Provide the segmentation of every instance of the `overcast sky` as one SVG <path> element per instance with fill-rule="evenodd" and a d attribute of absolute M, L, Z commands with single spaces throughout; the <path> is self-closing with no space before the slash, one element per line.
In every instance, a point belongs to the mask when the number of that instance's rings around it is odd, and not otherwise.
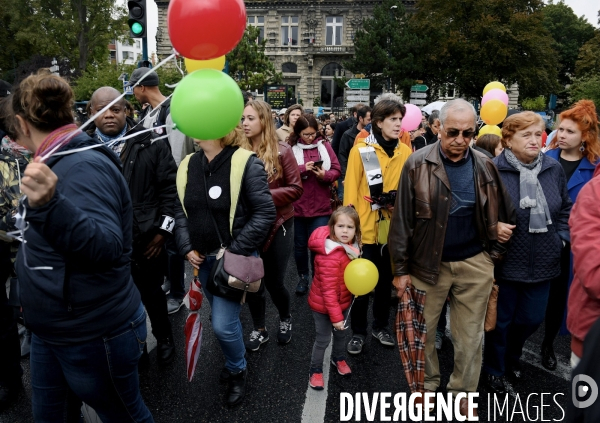
<path fill-rule="evenodd" d="M 598 27 L 598 18 L 597 14 L 600 7 L 600 2 L 596 2 L 593 0 L 564 0 L 565 3 L 571 7 L 577 16 L 584 16 L 587 20 L 590 23 L 596 27 Z M 154 0 L 147 0 L 148 22 L 148 33 L 149 55 L 156 51 L 156 42 L 155 37 L 158 24 L 158 9 Z M 591 6 L 594 2 L 596 6 Z"/>

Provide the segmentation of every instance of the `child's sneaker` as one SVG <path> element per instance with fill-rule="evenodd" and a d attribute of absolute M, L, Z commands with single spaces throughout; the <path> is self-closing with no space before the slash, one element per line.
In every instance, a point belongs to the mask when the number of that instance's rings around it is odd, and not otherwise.
<path fill-rule="evenodd" d="M 248 340 L 245 344 L 246 349 L 252 351 L 258 351 L 263 343 L 267 342 L 269 339 L 268 331 L 264 330 L 255 330 L 251 332 L 249 342 Z"/>
<path fill-rule="evenodd" d="M 332 358 L 332 364 L 336 367 L 339 374 L 343 376 L 349 375 L 351 374 L 351 370 L 350 368 L 344 359 L 340 360 L 333 360 Z"/>
<path fill-rule="evenodd" d="M 323 390 L 324 388 L 324 384 L 323 373 L 321 372 L 313 372 L 315 373 L 311 373 L 309 380 L 309 384 L 313 389 L 318 390 Z"/>

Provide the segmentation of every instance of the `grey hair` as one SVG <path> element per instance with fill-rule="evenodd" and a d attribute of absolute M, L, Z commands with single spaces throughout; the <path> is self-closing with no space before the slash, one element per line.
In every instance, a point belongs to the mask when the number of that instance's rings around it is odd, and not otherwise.
<path fill-rule="evenodd" d="M 395 101 L 401 104 L 403 104 L 403 102 L 401 98 L 397 95 L 392 93 L 385 93 L 380 95 L 375 98 L 374 103 L 375 104 L 383 100 L 390 100 Z"/>
<path fill-rule="evenodd" d="M 440 123 L 443 127 L 446 119 L 448 115 L 451 111 L 455 112 L 466 111 L 471 111 L 473 114 L 473 116 L 475 127 L 477 126 L 477 113 L 475 109 L 472 104 L 463 99 L 456 99 L 448 102 L 442 107 L 439 115 Z"/>
<path fill-rule="evenodd" d="M 440 111 L 438 110 L 433 110 L 431 114 L 429 115 L 428 120 L 428 124 L 430 125 L 432 125 L 436 122 L 434 121 L 439 119 Z"/>

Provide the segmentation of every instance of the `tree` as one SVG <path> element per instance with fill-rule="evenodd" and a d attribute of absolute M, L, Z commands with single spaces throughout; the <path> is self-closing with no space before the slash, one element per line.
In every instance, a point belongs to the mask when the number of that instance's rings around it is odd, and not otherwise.
<path fill-rule="evenodd" d="M 414 31 L 411 23 L 400 0 L 385 0 L 379 5 L 375 6 L 372 18 L 364 20 L 361 28 L 357 30 L 354 40 L 355 57 L 344 63 L 345 67 L 354 73 L 363 74 L 371 80 L 372 88 L 382 88 L 390 84 L 388 88 L 394 91 L 394 86 L 407 93 L 416 80 L 422 78 L 422 49 L 425 45 L 425 41 L 422 36 Z"/>
<path fill-rule="evenodd" d="M 600 75 L 600 30 L 596 30 L 594 38 L 591 39 L 582 46 L 579 51 L 578 58 L 575 69 L 575 74 L 577 77 L 584 78 L 588 76 L 596 75 Z"/>
<path fill-rule="evenodd" d="M 251 25 L 248 25 L 240 42 L 226 57 L 229 62 L 229 74 L 237 83 L 241 90 L 254 90 L 262 87 L 266 84 L 272 84 L 281 83 L 282 79 L 282 73 L 277 73 L 273 64 L 264 53 L 267 40 L 259 41 L 260 29 Z"/>
<path fill-rule="evenodd" d="M 116 0 L 0 0 L 5 21 L 8 25 L 3 31 L 9 33 L 12 37 L 4 40 L 13 40 L 18 45 L 24 45 L 28 48 L 25 60 L 33 52 L 49 57 L 60 59 L 67 59 L 78 72 L 82 72 L 90 63 L 107 61 L 107 46 L 111 40 L 121 37 L 126 31 L 124 8 L 116 6 Z M 12 51 L 1 48 L 0 53 L 0 65 L 15 68 L 14 61 L 11 57 Z"/>
<path fill-rule="evenodd" d="M 470 98 L 479 98 L 485 85 L 490 81 L 499 80 L 508 86 L 518 82 L 520 93 L 525 97 L 532 97 L 554 91 L 557 86 L 556 56 L 552 46 L 552 37 L 544 27 L 543 0 L 463 0 L 459 2 L 443 0 L 418 0 L 413 21 L 419 35 L 428 36 L 427 50 L 423 52 L 427 61 L 426 72 L 422 80 L 439 84 L 453 83 L 461 95 Z"/>
<path fill-rule="evenodd" d="M 592 76 L 579 79 L 575 79 L 570 87 L 569 92 L 572 103 L 582 99 L 592 100 L 595 104 L 597 110 L 600 110 L 600 73 Z"/>
<path fill-rule="evenodd" d="M 544 15 L 544 25 L 549 31 L 553 38 L 553 47 L 557 53 L 556 61 L 558 62 L 558 76 L 560 84 L 564 86 L 570 83 L 572 77 L 575 73 L 576 63 L 580 49 L 584 44 L 594 37 L 594 27 L 583 17 L 577 17 L 571 8 L 561 0 L 557 4 L 551 0 L 543 9 Z"/>

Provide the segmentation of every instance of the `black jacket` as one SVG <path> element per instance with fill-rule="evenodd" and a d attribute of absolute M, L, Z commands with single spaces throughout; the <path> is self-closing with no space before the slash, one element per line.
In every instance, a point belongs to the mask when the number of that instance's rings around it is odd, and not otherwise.
<path fill-rule="evenodd" d="M 245 167 L 239 200 L 235 210 L 232 228 L 232 236 L 233 240 L 229 246 L 229 250 L 233 253 L 248 256 L 260 250 L 276 218 L 276 211 L 268 184 L 266 172 L 262 161 L 253 155 L 249 159 Z M 175 205 L 175 212 L 176 224 L 175 235 L 180 254 L 184 256 L 192 250 L 192 245 L 188 229 L 188 221 L 178 196 Z M 200 151 L 194 154 L 205 154 Z M 207 221 L 207 225 L 212 223 Z"/>
<path fill-rule="evenodd" d="M 341 138 L 339 145 L 338 159 L 340 163 L 341 167 L 341 176 L 343 180 L 345 178 L 349 155 L 351 150 L 354 145 L 355 138 L 359 134 L 360 130 L 357 128 L 357 124 L 354 124 L 351 128 L 344 132 Z"/>
<path fill-rule="evenodd" d="M 438 137 L 437 134 L 434 134 L 429 126 L 426 128 L 426 132 L 424 135 L 425 141 L 426 139 L 426 145 L 429 145 L 434 143 L 438 141 Z"/>
<path fill-rule="evenodd" d="M 123 174 L 128 184 L 133 204 L 134 218 L 133 232 L 134 236 L 134 245 L 141 241 L 145 246 L 158 232 L 168 237 L 172 234 L 174 227 L 174 205 L 176 197 L 176 180 L 177 168 L 168 144 L 165 140 L 154 141 L 155 136 L 153 132 L 146 132 L 127 140 L 121 155 L 121 161 L 123 165 Z M 128 131 L 127 135 L 135 133 L 144 129 L 141 124 Z"/>
<path fill-rule="evenodd" d="M 356 124 L 356 119 L 349 117 L 349 118 L 337 124 L 334 133 L 331 144 L 331 146 L 336 155 L 340 154 L 339 153 L 341 139 L 344 133 L 354 125 Z"/>
<path fill-rule="evenodd" d="M 411 142 L 413 149 L 413 151 L 416 151 L 429 145 L 429 144 L 424 136 L 418 136 Z"/>
<path fill-rule="evenodd" d="M 547 281 L 559 276 L 561 252 L 563 247 L 563 241 L 570 242 L 568 221 L 572 204 L 567 188 L 567 181 L 563 170 L 559 163 L 545 154 L 542 158 L 542 167 L 537 177 L 543 190 L 551 216 L 552 224 L 547 225 L 548 232 L 542 233 L 529 233 L 530 208 L 523 209 L 519 207 L 520 199 L 520 173 L 509 164 L 503 152 L 493 160 L 497 167 L 507 191 L 511 198 L 516 210 L 516 227 L 513 232 L 506 256 L 505 261 L 495 269 L 496 279 L 527 283 L 531 283 Z"/>

